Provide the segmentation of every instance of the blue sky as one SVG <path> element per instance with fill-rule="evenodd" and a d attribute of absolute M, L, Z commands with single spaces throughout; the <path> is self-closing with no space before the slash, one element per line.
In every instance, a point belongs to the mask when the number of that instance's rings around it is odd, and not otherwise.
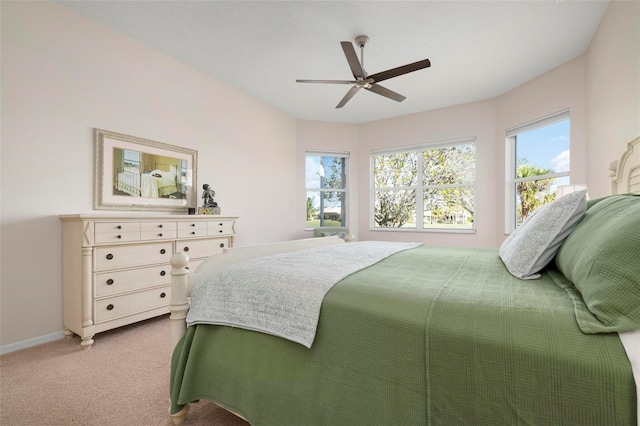
<path fill-rule="evenodd" d="M 556 172 L 569 171 L 570 133 L 570 122 L 568 119 L 547 126 L 522 133 L 517 135 L 517 159 L 526 158 L 529 164 Z"/>

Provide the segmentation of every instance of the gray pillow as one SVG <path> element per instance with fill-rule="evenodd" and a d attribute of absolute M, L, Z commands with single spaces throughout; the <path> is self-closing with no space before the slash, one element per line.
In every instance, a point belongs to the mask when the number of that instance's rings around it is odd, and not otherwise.
<path fill-rule="evenodd" d="M 542 206 L 529 215 L 525 221 L 507 237 L 500 248 L 499 255 L 510 273 L 514 276 L 521 279 L 536 279 L 540 277 L 539 271 L 543 269 L 553 258 L 559 249 L 562 243 L 585 215 L 586 207 L 586 190 L 581 190 L 564 196 L 547 205 Z"/>
<path fill-rule="evenodd" d="M 324 237 L 337 236 L 342 239 L 346 241 L 347 241 L 347 232 L 322 232 L 322 236 Z"/>

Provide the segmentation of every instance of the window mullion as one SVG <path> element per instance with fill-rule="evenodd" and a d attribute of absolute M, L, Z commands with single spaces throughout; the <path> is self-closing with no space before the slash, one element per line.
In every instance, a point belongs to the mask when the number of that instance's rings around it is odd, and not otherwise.
<path fill-rule="evenodd" d="M 420 152 L 419 158 L 417 162 L 417 171 L 416 194 L 416 218 L 415 218 L 417 230 L 422 230 L 424 225 L 424 191 L 423 187 L 424 179 L 424 152 Z"/>
<path fill-rule="evenodd" d="M 569 176 L 570 174 L 568 171 L 567 172 L 563 172 L 553 173 L 541 175 L 531 176 L 520 178 L 515 178 L 514 181 L 516 183 L 521 182 L 525 182 L 541 180 L 546 179 L 553 179 L 555 178 Z"/>

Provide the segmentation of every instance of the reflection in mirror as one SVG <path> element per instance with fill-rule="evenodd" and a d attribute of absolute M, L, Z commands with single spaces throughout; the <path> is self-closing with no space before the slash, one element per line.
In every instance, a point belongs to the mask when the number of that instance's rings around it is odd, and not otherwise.
<path fill-rule="evenodd" d="M 113 195 L 121 195 L 146 198 L 186 199 L 187 167 L 187 162 L 181 159 L 118 148 L 113 148 L 113 174 L 114 178 Z"/>

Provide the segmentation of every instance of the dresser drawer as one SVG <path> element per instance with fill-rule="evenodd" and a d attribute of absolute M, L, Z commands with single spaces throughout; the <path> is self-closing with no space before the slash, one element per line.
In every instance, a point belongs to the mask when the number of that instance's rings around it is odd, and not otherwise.
<path fill-rule="evenodd" d="M 195 259 L 221 253 L 223 249 L 229 247 L 229 238 L 212 238 L 210 239 L 177 241 L 176 246 L 176 252 L 183 252 L 188 255 L 190 259 Z"/>
<path fill-rule="evenodd" d="M 203 237 L 207 236 L 207 222 L 195 222 L 178 222 L 178 238 Z"/>
<path fill-rule="evenodd" d="M 90 348 L 95 334 L 170 312 L 171 257 L 177 250 L 186 252 L 190 259 L 188 267 L 190 273 L 194 271 L 210 256 L 221 253 L 223 249 L 232 246 L 235 236 L 234 224 L 238 217 L 217 215 L 154 214 L 124 213 L 114 214 L 92 214 L 62 215 L 62 249 L 63 321 L 66 333 L 76 333 L 81 339 L 81 347 Z"/>
<path fill-rule="evenodd" d="M 158 240 L 175 239 L 177 236 L 177 226 L 176 222 L 142 222 L 141 225 L 141 240 Z"/>
<path fill-rule="evenodd" d="M 170 286 L 166 286 L 119 296 L 110 297 L 101 299 L 95 301 L 95 320 L 96 324 L 157 308 L 170 305 Z"/>
<path fill-rule="evenodd" d="M 233 235 L 233 225 L 234 221 L 230 220 L 221 220 L 217 221 L 208 221 L 208 236 L 214 236 L 218 235 L 222 236 L 227 235 Z"/>
<path fill-rule="evenodd" d="M 166 263 L 167 265 L 173 252 L 173 242 L 162 242 L 164 243 L 140 244 L 125 246 L 95 247 L 95 270 L 100 271 L 130 267 Z"/>
<path fill-rule="evenodd" d="M 130 222 L 114 222 L 110 223 L 95 223 L 95 243 L 99 244 L 121 242 L 140 241 L 140 223 Z"/>
<path fill-rule="evenodd" d="M 172 267 L 168 264 L 163 265 L 127 270 L 109 271 L 95 274 L 95 293 L 96 297 L 100 297 L 157 286 L 165 284 L 170 284 L 171 278 L 170 272 Z"/>
<path fill-rule="evenodd" d="M 194 260 L 190 260 L 187 267 L 190 273 L 194 273 L 200 265 L 200 264 L 204 262 L 205 258 L 201 258 Z"/>

